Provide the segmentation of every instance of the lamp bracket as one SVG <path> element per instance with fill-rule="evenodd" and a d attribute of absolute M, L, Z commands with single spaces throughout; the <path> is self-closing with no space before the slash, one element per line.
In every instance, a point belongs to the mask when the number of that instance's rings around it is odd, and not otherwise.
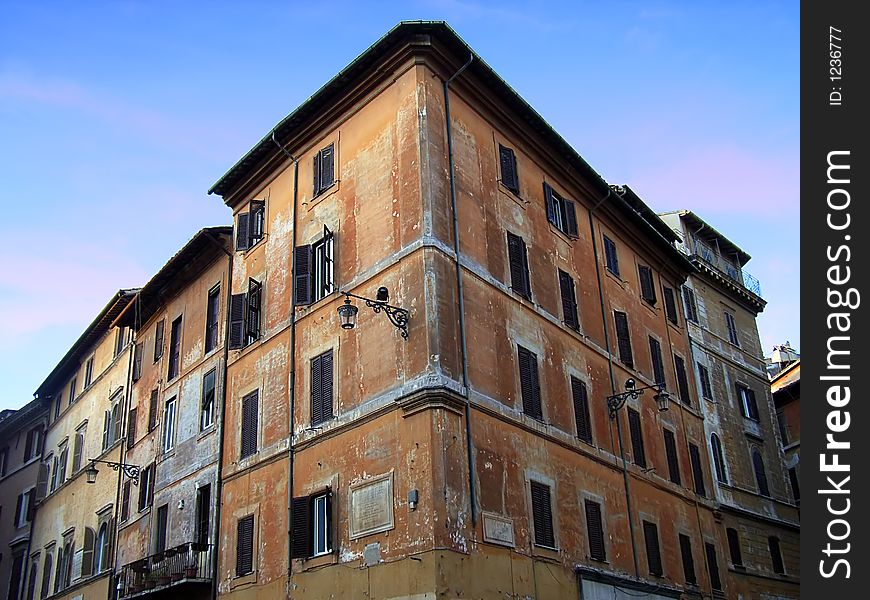
<path fill-rule="evenodd" d="M 408 339 L 408 328 L 409 312 L 405 309 L 391 305 L 386 301 L 381 301 L 368 298 L 353 294 L 349 292 L 340 291 L 345 297 L 347 302 L 351 297 L 362 301 L 376 313 L 383 312 L 391 323 L 399 330 L 401 335 L 404 339 Z"/>
<path fill-rule="evenodd" d="M 99 463 L 108 465 L 112 470 L 116 472 L 120 470 L 131 480 L 133 484 L 138 486 L 140 474 L 140 467 L 137 465 L 107 461 L 95 459 L 90 459 L 91 464 Z"/>
<path fill-rule="evenodd" d="M 619 409 L 630 399 L 636 399 L 642 395 L 647 390 L 654 390 L 659 394 L 664 393 L 665 389 L 665 384 L 657 384 L 639 387 L 630 386 L 628 390 L 622 393 L 609 396 L 606 398 L 609 411 L 609 415 L 610 419 L 614 419 Z"/>

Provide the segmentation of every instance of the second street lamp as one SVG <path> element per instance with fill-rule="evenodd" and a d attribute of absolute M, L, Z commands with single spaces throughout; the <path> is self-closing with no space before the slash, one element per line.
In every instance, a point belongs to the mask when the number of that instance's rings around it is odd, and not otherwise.
<path fill-rule="evenodd" d="M 140 467 L 136 465 L 124 463 L 119 463 L 94 459 L 89 459 L 89 464 L 85 471 L 87 483 L 91 484 L 96 483 L 96 478 L 99 472 L 96 467 L 96 463 L 107 464 L 114 472 L 120 470 L 131 480 L 134 485 L 138 485 L 140 472 Z"/>
<path fill-rule="evenodd" d="M 638 388 L 634 379 L 630 378 L 625 382 L 626 391 L 622 393 L 609 396 L 606 399 L 609 411 L 609 416 L 612 420 L 618 411 L 625 403 L 629 399 L 635 399 L 642 395 L 647 390 L 655 390 L 654 400 L 656 401 L 660 412 L 667 411 L 670 397 L 669 393 L 665 389 L 665 383 L 659 383 L 652 385 Z"/>
<path fill-rule="evenodd" d="M 409 311 L 389 304 L 389 293 L 387 288 L 382 286 L 378 290 L 376 299 L 367 298 L 343 291 L 338 291 L 345 296 L 345 302 L 337 309 L 342 329 L 353 329 L 356 323 L 356 319 L 359 309 L 351 303 L 351 297 L 361 300 L 376 313 L 383 312 L 391 323 L 397 328 L 404 339 L 408 339 L 408 329 Z"/>

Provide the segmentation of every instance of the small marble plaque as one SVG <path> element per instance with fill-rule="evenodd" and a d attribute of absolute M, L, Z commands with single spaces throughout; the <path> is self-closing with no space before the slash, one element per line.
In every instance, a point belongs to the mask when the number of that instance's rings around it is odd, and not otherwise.
<path fill-rule="evenodd" d="M 512 519 L 500 515 L 489 513 L 482 513 L 483 521 L 483 533 L 485 541 L 497 544 L 513 547 L 515 546 L 513 524 Z"/>
<path fill-rule="evenodd" d="M 393 495 L 393 483 L 392 472 L 384 475 L 351 485 L 349 493 L 350 501 L 349 538 L 355 539 L 394 528 Z"/>

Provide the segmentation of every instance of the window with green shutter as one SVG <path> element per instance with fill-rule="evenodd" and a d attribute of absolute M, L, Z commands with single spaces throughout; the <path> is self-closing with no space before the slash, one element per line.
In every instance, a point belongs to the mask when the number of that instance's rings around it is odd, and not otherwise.
<path fill-rule="evenodd" d="M 258 435 L 258 389 L 243 397 L 242 402 L 242 414 L 240 448 L 240 458 L 243 459 L 252 455 L 257 452 L 258 448 L 257 433 Z"/>
<path fill-rule="evenodd" d="M 538 546 L 555 549 L 555 540 L 553 522 L 550 486 L 536 481 L 530 481 L 534 534 L 534 544 Z"/>
<path fill-rule="evenodd" d="M 530 277 L 526 244 L 522 238 L 510 232 L 507 232 L 507 239 L 509 266 L 511 281 L 511 287 L 514 292 L 527 299 L 531 300 L 531 292 Z"/>
<path fill-rule="evenodd" d="M 521 393 L 524 413 L 540 421 L 543 417 L 538 371 L 537 356 L 529 350 L 519 345 L 518 346 L 518 359 Z"/>
<path fill-rule="evenodd" d="M 641 421 L 639 412 L 629 407 L 627 410 L 633 459 L 634 463 L 642 468 L 646 468 L 645 452 L 642 433 Z"/>
<path fill-rule="evenodd" d="M 601 561 L 606 561 L 606 550 L 601 511 L 601 504 L 585 498 L 584 503 L 589 544 L 590 558 Z"/>
<path fill-rule="evenodd" d="M 311 425 L 314 426 L 332 419 L 334 415 L 333 408 L 333 351 L 331 349 L 311 360 Z"/>

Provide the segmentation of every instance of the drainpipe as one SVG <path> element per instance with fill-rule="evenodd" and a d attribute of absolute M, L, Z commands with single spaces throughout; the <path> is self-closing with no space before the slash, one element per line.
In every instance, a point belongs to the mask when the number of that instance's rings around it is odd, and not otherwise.
<path fill-rule="evenodd" d="M 465 430 L 468 466 L 468 478 L 472 527 L 476 527 L 477 519 L 477 513 L 475 493 L 472 436 L 470 420 L 471 414 L 468 369 L 467 344 L 465 322 L 464 296 L 460 260 L 460 244 L 456 190 L 455 183 L 455 165 L 453 151 L 452 132 L 449 97 L 449 85 L 456 78 L 472 63 L 474 56 L 471 52 L 468 61 L 448 79 L 443 84 L 445 107 L 446 131 L 450 184 L 451 207 L 453 220 L 454 244 L 459 323 L 462 359 L 462 381 L 466 396 L 465 409 Z"/>
<path fill-rule="evenodd" d="M 593 214 L 612 194 L 612 190 L 609 189 L 606 195 L 600 199 L 596 205 L 588 211 L 598 289 L 605 343 L 608 357 L 609 375 L 612 395 L 617 393 L 609 336 L 602 278 L 597 243 L 597 237 L 594 226 Z M 624 451 L 620 413 L 616 412 L 615 417 L 619 452 L 622 465 L 622 471 L 631 541 L 633 563 L 636 577 L 640 579 L 640 574 L 630 490 L 627 462 Z"/>
<path fill-rule="evenodd" d="M 294 476 L 294 452 L 293 443 L 295 431 L 295 396 L 296 332 L 295 257 L 291 261 L 291 297 L 290 316 L 291 320 L 290 339 L 289 385 L 288 466 L 288 479 L 287 536 L 288 542 L 287 555 L 288 561 L 287 570 L 289 587 L 289 580 L 292 575 L 292 560 L 291 556 L 292 548 L 292 507 Z M 298 160 L 277 141 L 274 130 L 271 135 L 272 140 L 282 153 L 288 157 L 294 164 L 292 238 L 292 248 L 295 254 L 297 239 L 298 187 Z"/>

